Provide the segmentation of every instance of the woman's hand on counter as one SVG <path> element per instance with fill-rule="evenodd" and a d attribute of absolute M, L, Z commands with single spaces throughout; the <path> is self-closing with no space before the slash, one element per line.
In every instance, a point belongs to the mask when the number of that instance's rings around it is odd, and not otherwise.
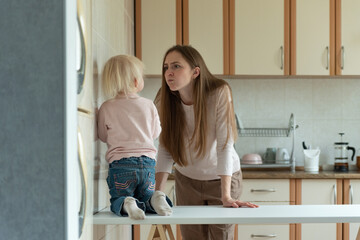
<path fill-rule="evenodd" d="M 259 206 L 250 202 L 244 202 L 239 200 L 231 199 L 233 198 L 228 198 L 226 199 L 222 199 L 223 205 L 225 207 L 231 207 L 235 208 L 244 207 L 254 208 L 258 208 Z"/>
<path fill-rule="evenodd" d="M 231 176 L 225 175 L 220 175 L 221 179 L 221 192 L 222 190 L 221 197 L 222 195 L 221 199 L 224 207 L 234 207 L 232 208 L 245 207 L 256 208 L 259 206 L 257 205 L 249 202 L 245 202 L 238 200 L 236 200 L 232 198 L 230 193 L 231 185 Z"/>

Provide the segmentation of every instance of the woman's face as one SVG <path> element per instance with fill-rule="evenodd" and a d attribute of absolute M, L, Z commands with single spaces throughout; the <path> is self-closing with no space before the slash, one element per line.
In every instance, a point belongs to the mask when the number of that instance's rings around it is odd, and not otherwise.
<path fill-rule="evenodd" d="M 171 51 L 166 57 L 164 63 L 164 75 L 166 82 L 169 87 L 171 91 L 187 91 L 187 90 L 191 91 L 192 85 L 193 80 L 198 74 L 194 76 L 195 70 L 190 68 L 190 66 L 179 52 L 175 51 Z"/>

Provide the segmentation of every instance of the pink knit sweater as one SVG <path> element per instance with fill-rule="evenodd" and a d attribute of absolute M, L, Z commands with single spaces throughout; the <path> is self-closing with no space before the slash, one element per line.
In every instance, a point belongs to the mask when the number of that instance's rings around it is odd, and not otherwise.
<path fill-rule="evenodd" d="M 219 175 L 226 175 L 231 176 L 232 174 L 240 169 L 240 163 L 238 155 L 235 150 L 233 145 L 235 141 L 230 137 L 226 143 L 227 135 L 227 128 L 230 127 L 226 123 L 227 114 L 226 113 L 227 106 L 232 101 L 229 88 L 225 86 L 216 90 L 209 95 L 207 103 L 207 117 L 208 123 L 207 134 L 206 155 L 202 158 L 196 157 L 196 150 L 193 143 L 191 144 L 187 141 L 188 144 L 185 150 L 190 163 L 185 168 L 175 164 L 175 168 L 182 174 L 190 178 L 200 180 L 207 180 L 220 179 Z M 171 173 L 174 162 L 169 152 L 160 143 L 157 161 L 158 159 L 156 170 L 158 172 L 166 172 Z M 192 104 L 190 106 L 183 104 L 187 125 L 184 130 L 186 139 L 191 139 L 194 129 L 194 110 Z"/>
<path fill-rule="evenodd" d="M 115 98 L 104 102 L 100 108 L 98 116 L 98 136 L 103 142 L 107 143 L 108 149 L 106 155 L 106 160 L 110 163 L 116 160 L 133 156 L 138 157 L 142 155 L 155 159 L 157 151 L 153 141 L 159 136 L 161 129 L 158 113 L 156 108 L 152 101 L 135 94 L 131 94 L 127 97 L 124 95 L 119 95 Z"/>

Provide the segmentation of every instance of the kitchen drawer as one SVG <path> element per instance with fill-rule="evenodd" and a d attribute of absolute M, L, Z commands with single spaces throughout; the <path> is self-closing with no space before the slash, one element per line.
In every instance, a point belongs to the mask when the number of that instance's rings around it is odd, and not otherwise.
<path fill-rule="evenodd" d="M 321 239 L 332 240 L 337 240 L 337 227 L 336 223 L 306 223 L 302 223 L 301 226 L 301 239 L 298 240 L 317 240 Z"/>
<path fill-rule="evenodd" d="M 238 239 L 241 240 L 268 239 L 285 240 L 289 240 L 289 234 L 290 228 L 288 224 L 286 225 L 238 225 Z"/>
<path fill-rule="evenodd" d="M 268 205 L 273 204 L 289 204 L 290 200 L 290 179 L 243 179 L 243 189 L 241 197 L 242 202 L 243 201 L 260 202 Z"/>
<path fill-rule="evenodd" d="M 303 179 L 301 185 L 302 183 L 301 190 L 301 204 L 304 205 L 330 204 L 328 205 L 340 203 L 341 205 L 341 200 L 337 203 L 338 195 L 342 196 L 341 190 L 337 188 L 337 179 L 315 179 L 317 180 L 309 179 Z M 340 190 L 339 192 L 338 194 L 338 190 Z"/>

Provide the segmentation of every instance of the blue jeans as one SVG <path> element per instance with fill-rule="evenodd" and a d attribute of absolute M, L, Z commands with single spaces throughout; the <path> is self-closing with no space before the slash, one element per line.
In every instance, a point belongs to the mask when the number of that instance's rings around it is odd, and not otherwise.
<path fill-rule="evenodd" d="M 115 161 L 109 164 L 109 168 L 107 181 L 111 198 L 110 200 L 111 204 L 111 211 L 120 216 L 128 215 L 122 210 L 124 201 L 126 197 L 132 197 L 136 199 L 137 206 L 145 212 L 152 213 L 156 213 L 149 202 L 155 190 L 155 160 L 145 156 L 140 157 L 135 157 L 123 158 L 120 160 Z M 169 205 L 172 206 L 171 201 L 167 198 Z"/>

